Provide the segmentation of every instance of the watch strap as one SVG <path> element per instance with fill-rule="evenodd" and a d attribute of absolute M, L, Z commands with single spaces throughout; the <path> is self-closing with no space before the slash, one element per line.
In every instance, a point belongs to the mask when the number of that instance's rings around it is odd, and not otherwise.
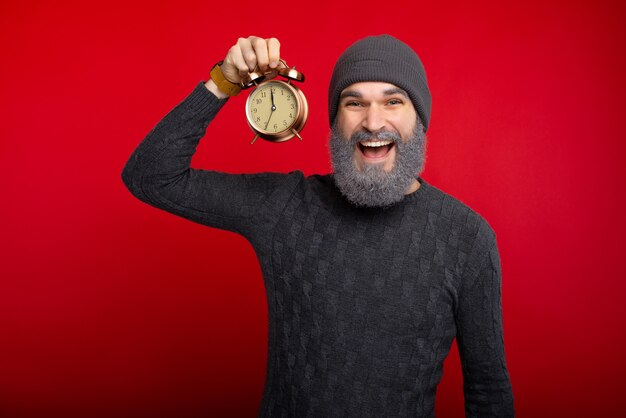
<path fill-rule="evenodd" d="M 226 79 L 221 70 L 221 65 L 223 62 L 222 60 L 214 65 L 210 73 L 210 77 L 215 83 L 220 91 L 231 96 L 236 96 L 241 90 L 241 85 L 233 83 Z"/>

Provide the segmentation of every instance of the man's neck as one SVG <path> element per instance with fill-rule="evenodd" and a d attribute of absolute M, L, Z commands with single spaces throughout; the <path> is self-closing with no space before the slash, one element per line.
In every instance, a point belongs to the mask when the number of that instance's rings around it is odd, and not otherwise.
<path fill-rule="evenodd" d="M 414 180 L 409 187 L 405 190 L 404 194 L 407 195 L 408 195 L 416 191 L 420 188 L 421 184 L 417 179 L 414 179 Z"/>

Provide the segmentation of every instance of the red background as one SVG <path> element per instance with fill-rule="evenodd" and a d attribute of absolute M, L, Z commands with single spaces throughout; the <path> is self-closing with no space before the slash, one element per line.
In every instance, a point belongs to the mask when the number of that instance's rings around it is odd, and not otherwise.
<path fill-rule="evenodd" d="M 193 160 L 194 167 L 240 172 L 303 170 L 306 174 L 328 172 L 326 90 L 334 62 L 344 48 L 366 34 L 391 33 L 415 47 L 425 64 L 433 97 L 426 180 L 461 199 L 487 218 L 498 234 L 503 270 L 503 303 L 506 352 L 519 417 L 615 417 L 624 415 L 625 339 L 624 193 L 626 180 L 624 134 L 626 54 L 623 7 L 616 1 L 547 2 L 536 0 L 508 4 L 500 1 L 448 2 L 250 2 L 168 1 L 47 2 L 5 0 L 0 3 L 0 232 L 0 417 L 254 417 L 263 388 L 266 350 L 266 306 L 260 270 L 250 245 L 236 234 L 206 228 L 148 206 L 133 198 L 120 181 L 121 169 L 135 147 L 161 117 L 188 94 L 240 35 L 276 36 L 282 41 L 282 56 L 305 73 L 311 114 L 301 142 L 248 144 L 253 136 L 243 117 L 244 95 L 232 100 L 215 121 Z M 440 417 L 463 417 L 462 381 L 456 346 L 452 348 L 438 393 L 436 409 Z"/>

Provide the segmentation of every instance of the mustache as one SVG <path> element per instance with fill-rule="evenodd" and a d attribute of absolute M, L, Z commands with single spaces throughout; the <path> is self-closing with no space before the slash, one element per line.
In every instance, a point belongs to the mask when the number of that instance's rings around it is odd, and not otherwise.
<path fill-rule="evenodd" d="M 395 132 L 386 130 L 381 130 L 373 132 L 364 130 L 356 132 L 352 134 L 349 141 L 351 145 L 356 145 L 358 142 L 372 140 L 390 140 L 397 144 L 402 140 L 399 134 Z"/>

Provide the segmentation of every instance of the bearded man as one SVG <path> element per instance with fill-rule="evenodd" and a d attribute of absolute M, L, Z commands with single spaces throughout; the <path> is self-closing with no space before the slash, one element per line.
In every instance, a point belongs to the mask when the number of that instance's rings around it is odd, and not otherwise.
<path fill-rule="evenodd" d="M 247 73 L 258 66 L 262 71 L 279 66 L 280 48 L 277 39 L 240 38 L 217 68 L 221 79 L 202 82 L 151 131 L 131 156 L 122 173 L 124 183 L 136 197 L 154 206 L 202 224 L 239 233 L 251 242 L 260 262 L 268 301 L 269 342 L 265 388 L 259 417 L 434 417 L 435 394 L 452 341 L 456 338 L 462 363 L 467 417 L 513 417 L 513 397 L 505 359 L 502 330 L 500 261 L 494 232 L 483 218 L 460 202 L 421 179 L 432 100 L 422 62 L 410 47 L 389 35 L 364 38 L 348 48 L 336 63 L 329 89 L 330 150 L 334 173 L 305 177 L 301 172 L 246 174 L 237 175 L 190 168 L 191 159 L 207 127 Z"/>

